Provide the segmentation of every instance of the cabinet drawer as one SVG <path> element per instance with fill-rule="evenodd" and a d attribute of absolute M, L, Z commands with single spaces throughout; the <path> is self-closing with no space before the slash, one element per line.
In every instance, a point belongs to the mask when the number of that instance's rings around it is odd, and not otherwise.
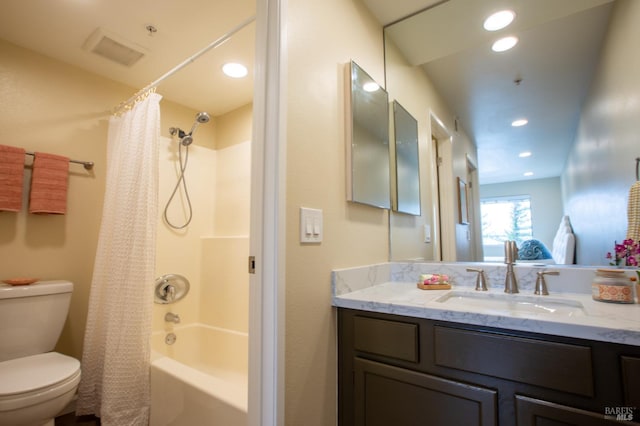
<path fill-rule="evenodd" d="M 355 426 L 450 426 L 454 425 L 475 426 L 495 426 L 497 422 L 497 391 L 481 387 L 442 378 L 367 360 L 356 359 L 354 364 L 356 396 L 354 407 Z"/>
<path fill-rule="evenodd" d="M 515 395 L 516 402 L 517 422 L 517 426 L 563 425 L 570 426 L 612 426 L 621 423 L 615 422 L 616 416 L 607 416 L 602 413 L 596 413 L 541 400 L 519 395 Z"/>
<path fill-rule="evenodd" d="M 418 325 L 414 323 L 409 323 L 356 316 L 354 319 L 354 346 L 355 350 L 417 363 L 419 359 L 418 349 L 419 345 L 418 329 Z"/>
<path fill-rule="evenodd" d="M 590 397 L 594 395 L 591 348 L 582 346 L 487 333 L 437 326 L 434 329 L 435 361 L 436 365 L 482 374 Z"/>
<path fill-rule="evenodd" d="M 625 356 L 621 356 L 622 375 L 625 403 L 631 406 L 640 407 L 640 358 Z"/>

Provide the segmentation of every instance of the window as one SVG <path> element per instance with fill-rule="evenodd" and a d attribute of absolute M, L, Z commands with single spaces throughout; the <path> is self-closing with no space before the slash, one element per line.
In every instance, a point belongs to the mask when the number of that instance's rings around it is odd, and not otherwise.
<path fill-rule="evenodd" d="M 531 204 L 529 196 L 511 196 L 509 197 L 487 198 L 481 200 L 482 234 L 483 242 L 483 246 L 490 251 L 491 246 L 503 246 L 505 241 L 510 240 L 515 240 L 519 246 L 524 241 L 532 238 Z"/>

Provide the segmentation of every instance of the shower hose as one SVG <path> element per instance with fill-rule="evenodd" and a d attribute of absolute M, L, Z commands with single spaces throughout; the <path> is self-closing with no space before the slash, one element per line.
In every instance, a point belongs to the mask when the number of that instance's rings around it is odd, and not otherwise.
<path fill-rule="evenodd" d="M 173 229 L 182 229 L 188 226 L 192 218 L 192 207 L 185 178 L 185 172 L 187 167 L 189 151 L 189 147 L 187 144 L 186 146 L 179 142 L 178 145 L 178 152 L 180 167 L 180 171 L 178 181 L 177 181 L 172 193 L 168 200 L 164 210 L 163 216 L 166 223 Z M 181 225 L 176 225 L 169 220 L 168 215 L 168 210 L 181 185 L 182 185 L 187 203 L 187 208 L 188 214 L 185 223 Z M 185 149 L 184 160 L 182 152 L 183 148 Z"/>

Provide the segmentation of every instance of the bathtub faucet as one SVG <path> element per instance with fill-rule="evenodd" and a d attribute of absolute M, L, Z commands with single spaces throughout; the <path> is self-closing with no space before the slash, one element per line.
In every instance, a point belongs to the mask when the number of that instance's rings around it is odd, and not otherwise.
<path fill-rule="evenodd" d="M 171 312 L 167 312 L 169 313 L 166 313 L 164 318 L 166 322 L 172 322 L 177 324 L 180 323 L 180 318 L 178 314 L 175 314 Z"/>

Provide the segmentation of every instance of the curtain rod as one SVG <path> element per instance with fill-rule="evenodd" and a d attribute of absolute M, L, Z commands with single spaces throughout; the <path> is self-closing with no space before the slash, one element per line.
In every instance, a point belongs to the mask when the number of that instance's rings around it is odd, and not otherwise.
<path fill-rule="evenodd" d="M 148 91 L 154 88 L 164 80 L 182 69 L 193 62 L 208 51 L 219 46 L 228 40 L 236 33 L 256 20 L 256 16 L 254 15 L 241 23 L 222 36 L 188 58 L 167 72 L 163 75 L 140 90 L 127 100 L 118 105 L 115 109 L 114 113 L 118 114 L 124 109 L 130 108 L 138 99 L 146 97 Z"/>

